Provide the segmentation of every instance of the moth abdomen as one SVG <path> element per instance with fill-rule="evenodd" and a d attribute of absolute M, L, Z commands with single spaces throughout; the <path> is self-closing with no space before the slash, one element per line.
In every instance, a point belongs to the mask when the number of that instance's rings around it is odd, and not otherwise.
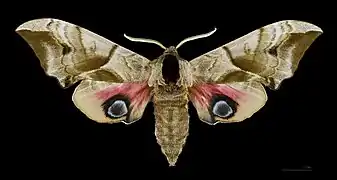
<path fill-rule="evenodd" d="M 171 167 L 175 164 L 181 152 L 186 141 L 188 135 L 189 123 L 189 119 L 188 110 L 187 106 L 183 108 L 176 107 L 162 106 L 155 106 L 155 115 L 156 119 L 155 128 L 155 133 L 158 143 L 161 147 L 162 152 L 166 157 Z"/>
<path fill-rule="evenodd" d="M 168 92 L 160 91 L 163 89 L 156 89 L 153 99 L 154 105 L 154 113 L 156 118 L 155 129 L 155 133 L 158 143 L 161 147 L 162 152 L 166 157 L 170 165 L 170 166 L 174 166 L 181 152 L 186 141 L 188 135 L 189 125 L 188 104 L 188 100 L 187 91 L 183 90 L 179 93 L 176 91 L 172 92 Z"/>

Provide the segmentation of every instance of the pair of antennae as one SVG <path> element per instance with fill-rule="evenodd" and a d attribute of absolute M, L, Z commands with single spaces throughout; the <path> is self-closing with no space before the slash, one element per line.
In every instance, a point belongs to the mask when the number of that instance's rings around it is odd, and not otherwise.
<path fill-rule="evenodd" d="M 165 50 L 167 49 L 166 47 L 159 42 L 155 40 L 142 38 L 137 38 L 128 36 L 125 34 L 124 33 L 124 37 L 130 40 L 130 41 L 141 42 L 157 44 L 158 45 Z M 190 37 L 187 38 L 181 41 L 176 47 L 176 49 L 177 49 L 185 43 L 189 41 L 195 40 L 198 39 L 207 37 L 213 34 L 217 29 L 218 28 L 214 28 L 214 30 L 210 32 L 203 34 L 198 35 Z"/>

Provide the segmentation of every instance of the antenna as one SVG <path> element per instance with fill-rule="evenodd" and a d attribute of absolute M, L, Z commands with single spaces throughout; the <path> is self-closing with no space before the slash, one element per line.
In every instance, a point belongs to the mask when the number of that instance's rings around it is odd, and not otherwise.
<path fill-rule="evenodd" d="M 142 38 L 137 38 L 128 36 L 125 34 L 124 33 L 124 37 L 130 40 L 130 41 L 139 42 L 151 43 L 159 45 L 159 46 L 165 50 L 167 49 L 166 47 L 159 42 L 155 40 Z"/>
<path fill-rule="evenodd" d="M 213 31 L 207 33 L 194 36 L 190 37 L 187 38 L 181 41 L 176 47 L 177 50 L 181 45 L 182 45 L 187 42 L 190 41 L 198 39 L 207 37 L 213 34 L 217 29 L 216 26 Z"/>

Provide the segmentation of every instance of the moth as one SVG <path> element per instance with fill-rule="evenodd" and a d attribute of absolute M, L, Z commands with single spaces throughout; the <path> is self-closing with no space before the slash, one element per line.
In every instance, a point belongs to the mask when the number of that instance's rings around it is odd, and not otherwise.
<path fill-rule="evenodd" d="M 101 123 L 120 123 L 131 124 L 141 119 L 145 108 L 149 102 L 153 102 L 155 119 L 155 135 L 158 143 L 170 166 L 175 165 L 189 134 L 189 123 L 188 104 L 190 100 L 197 111 L 199 119 L 208 124 L 240 122 L 250 117 L 265 105 L 267 97 L 264 87 L 277 90 L 283 80 L 292 77 L 300 62 L 305 52 L 317 37 L 323 33 L 320 28 L 307 22 L 292 20 L 279 21 L 255 30 L 244 36 L 188 61 L 179 56 L 177 50 L 180 46 L 189 41 L 207 37 L 214 33 L 216 29 L 208 33 L 190 37 L 183 40 L 176 47 L 172 46 L 167 48 L 156 40 L 131 37 L 124 34 L 126 38 L 132 41 L 151 43 L 158 45 L 165 50 L 162 55 L 152 61 L 138 54 L 81 27 L 58 19 L 45 18 L 28 21 L 19 26 L 16 31 L 30 46 L 40 61 L 42 67 L 48 76 L 55 77 L 63 88 L 67 88 L 80 81 L 73 94 L 72 100 L 77 108 L 92 120 Z M 175 70 L 179 73 L 171 74 Z"/>

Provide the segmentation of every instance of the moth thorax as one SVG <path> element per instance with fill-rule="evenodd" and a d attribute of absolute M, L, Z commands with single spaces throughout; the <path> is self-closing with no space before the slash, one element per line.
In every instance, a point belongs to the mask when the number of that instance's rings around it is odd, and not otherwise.
<path fill-rule="evenodd" d="M 162 75 L 164 79 L 166 84 L 175 83 L 177 82 L 180 76 L 179 71 L 179 63 L 177 58 L 175 57 L 177 56 L 172 55 L 168 54 L 170 55 L 166 55 L 163 62 L 162 71 Z"/>

